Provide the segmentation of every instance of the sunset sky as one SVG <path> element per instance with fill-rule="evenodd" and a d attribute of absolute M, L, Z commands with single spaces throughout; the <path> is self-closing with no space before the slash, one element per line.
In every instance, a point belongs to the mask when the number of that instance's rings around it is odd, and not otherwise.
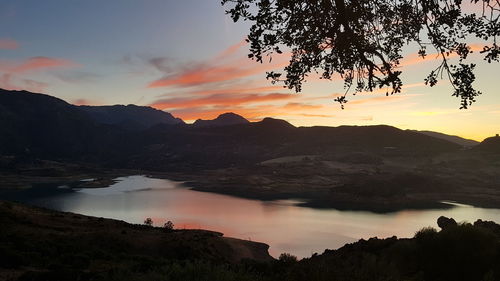
<path fill-rule="evenodd" d="M 423 84 L 424 77 L 439 63 L 431 54 L 427 60 L 417 59 L 414 48 L 409 47 L 403 65 L 404 92 L 387 98 L 384 91 L 359 94 L 352 98 L 343 111 L 333 100 L 336 95 L 343 92 L 342 80 L 325 81 L 311 76 L 302 93 L 297 94 L 265 80 L 265 71 L 282 69 L 287 63 L 287 56 L 274 57 L 272 63 L 260 64 L 247 59 L 248 47 L 244 41 L 249 27 L 248 23 L 234 23 L 224 12 L 219 0 L 152 0 L 144 1 L 124 0 L 88 1 L 22 0 L 16 1 L 0 0 L 0 89 L 22 89 L 49 94 L 75 104 L 103 105 L 114 104 L 149 105 L 169 112 L 189 122 L 199 118 L 208 119 L 229 111 L 237 113 L 251 120 L 259 120 L 268 116 L 287 120 L 297 126 L 324 125 L 328 126 L 389 124 L 403 129 L 433 130 L 479 140 L 500 132 L 500 97 L 498 90 L 499 64 L 485 64 L 477 52 L 472 56 L 478 63 L 476 88 L 484 93 L 469 110 L 459 110 L 459 99 L 451 96 L 451 87 L 445 79 L 432 89 Z"/>

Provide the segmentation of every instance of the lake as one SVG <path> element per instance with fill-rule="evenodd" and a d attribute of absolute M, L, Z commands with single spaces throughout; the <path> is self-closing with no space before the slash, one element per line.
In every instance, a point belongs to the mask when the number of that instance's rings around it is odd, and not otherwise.
<path fill-rule="evenodd" d="M 222 232 L 227 236 L 262 242 L 270 244 L 270 254 L 276 257 L 285 252 L 301 257 L 307 257 L 316 252 L 321 253 L 326 249 L 334 249 L 363 238 L 396 236 L 401 237 L 412 237 L 417 230 L 427 226 L 437 227 L 436 220 L 441 215 L 454 218 L 458 221 L 467 221 L 472 222 L 478 219 L 500 221 L 500 209 L 488 209 L 459 204 L 454 204 L 452 208 L 444 210 L 407 210 L 381 214 L 363 211 L 343 211 L 331 209 L 316 209 L 296 206 L 297 201 L 290 200 L 270 201 L 251 200 L 216 194 L 190 190 L 181 183 L 168 180 L 151 178 L 143 176 L 118 177 L 118 182 L 106 188 L 75 190 L 48 195 L 33 196 L 25 201 L 32 204 L 59 210 L 94 216 L 118 219 L 133 223 L 143 223 L 145 218 L 151 217 L 155 225 L 162 226 L 168 219 L 175 223 L 175 228 L 200 228 Z M 60 190 L 69 189 L 61 185 Z"/>

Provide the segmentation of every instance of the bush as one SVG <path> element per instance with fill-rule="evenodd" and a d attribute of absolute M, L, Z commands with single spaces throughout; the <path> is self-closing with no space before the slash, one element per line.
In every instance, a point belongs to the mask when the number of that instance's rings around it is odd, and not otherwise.
<path fill-rule="evenodd" d="M 167 221 L 164 225 L 164 229 L 167 231 L 173 231 L 174 229 L 174 225 L 172 221 Z"/>
<path fill-rule="evenodd" d="M 144 224 L 148 226 L 152 226 L 153 225 L 153 221 L 152 219 L 148 217 L 149 218 L 147 218 L 144 220 Z"/>

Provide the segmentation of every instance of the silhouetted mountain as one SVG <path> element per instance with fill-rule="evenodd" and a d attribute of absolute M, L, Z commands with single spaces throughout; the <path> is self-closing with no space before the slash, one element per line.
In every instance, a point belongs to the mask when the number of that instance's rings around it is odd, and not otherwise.
<path fill-rule="evenodd" d="M 76 107 L 56 98 L 42 94 L 35 94 L 25 91 L 8 91 L 0 89 L 0 153 L 4 154 L 27 155 L 34 155 L 51 158 L 64 157 L 78 158 L 77 155 L 90 153 L 90 148 L 96 140 L 95 136 L 106 136 L 106 130 L 102 130 L 85 114 L 76 109 Z"/>
<path fill-rule="evenodd" d="M 474 140 L 468 139 L 467 139 L 457 136 L 444 134 L 442 133 L 431 131 L 423 131 L 411 130 L 420 133 L 437 138 L 443 139 L 448 141 L 453 142 L 465 147 L 470 147 L 475 146 L 479 144 L 480 143 Z"/>
<path fill-rule="evenodd" d="M 216 127 L 232 125 L 243 124 L 248 124 L 249 122 L 248 120 L 241 116 L 234 113 L 228 112 L 230 113 L 225 113 L 220 115 L 216 118 L 212 120 L 205 120 L 199 119 L 194 122 L 193 125 L 197 127 Z"/>
<path fill-rule="evenodd" d="M 117 125 L 126 129 L 146 129 L 159 124 L 165 124 L 172 125 L 185 123 L 182 119 L 173 117 L 170 113 L 155 109 L 150 107 L 131 105 L 123 106 L 125 105 L 114 105 L 112 106 L 80 106 L 79 108 L 83 111 L 89 114 L 92 119 L 99 123 L 113 125 Z"/>
<path fill-rule="evenodd" d="M 494 153 L 500 153 L 500 137 L 499 135 L 495 135 L 497 136 L 487 138 L 480 143 L 476 148 L 477 150 L 485 152 Z"/>
<path fill-rule="evenodd" d="M 255 125 L 263 128 L 276 129 L 281 129 L 286 128 L 288 129 L 293 128 L 297 128 L 285 120 L 284 120 L 267 117 L 262 120 L 263 121 L 257 122 L 256 121 Z"/>
<path fill-rule="evenodd" d="M 451 142 L 410 131 L 405 131 L 389 126 L 296 127 L 283 120 L 267 118 L 259 122 L 250 123 L 242 117 L 232 113 L 224 114 L 213 120 L 205 121 L 209 125 L 181 126 L 171 126 L 181 122 L 167 113 L 144 107 L 130 106 L 82 107 L 72 105 L 51 96 L 34 93 L 0 90 L 0 153 L 10 155 L 26 155 L 48 159 L 60 158 L 82 161 L 92 161 L 111 166 L 157 170 L 214 168 L 258 163 L 278 157 L 298 155 L 322 155 L 352 152 L 365 152 L 373 154 L 390 154 L 404 156 L 414 156 L 431 155 L 458 150 L 460 146 Z M 139 132 L 129 129 L 148 128 Z M 158 122 L 154 121 L 158 115 Z"/>

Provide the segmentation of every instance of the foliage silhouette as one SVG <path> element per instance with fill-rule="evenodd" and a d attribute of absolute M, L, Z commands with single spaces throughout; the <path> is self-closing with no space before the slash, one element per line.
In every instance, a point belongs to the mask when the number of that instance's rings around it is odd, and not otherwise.
<path fill-rule="evenodd" d="M 170 231 L 174 230 L 174 224 L 173 222 L 169 220 L 169 222 L 168 220 L 165 224 L 164 222 L 164 227 L 163 227 L 166 231 Z"/>
<path fill-rule="evenodd" d="M 426 85 L 433 86 L 445 75 L 454 88 L 453 95 L 461 99 L 460 108 L 466 108 L 472 104 L 481 93 L 473 88 L 475 64 L 467 61 L 468 57 L 473 51 L 470 43 L 471 39 L 484 43 L 481 52 L 487 62 L 498 62 L 500 50 L 495 38 L 500 34 L 500 0 L 471 0 L 471 11 L 466 11 L 464 3 L 460 0 L 398 0 L 394 1 L 382 0 L 365 1 L 351 0 L 308 0 L 304 1 L 284 0 L 222 0 L 222 4 L 228 6 L 227 12 L 236 23 L 240 19 L 252 21 L 252 25 L 247 40 L 250 44 L 250 58 L 262 63 L 266 55 L 270 60 L 273 54 L 282 54 L 282 47 L 291 48 L 291 60 L 285 68 L 286 78 L 282 78 L 282 73 L 268 72 L 266 77 L 274 82 L 282 81 L 286 87 L 300 92 L 303 83 L 311 72 L 321 73 L 321 78 L 330 79 L 337 72 L 344 80 L 346 92 L 335 99 L 343 106 L 349 92 L 372 91 L 377 88 L 387 88 L 386 95 L 400 92 L 403 84 L 401 80 L 400 61 L 403 57 L 403 47 L 414 42 L 419 47 L 418 55 L 423 58 L 430 54 L 428 49 L 432 48 L 441 61 L 440 65 L 429 74 L 425 80 Z M 458 63 L 452 63 L 448 60 L 453 57 L 458 57 Z"/>
<path fill-rule="evenodd" d="M 148 219 L 147 217 L 144 221 L 144 224 L 147 226 L 151 226 L 153 225 L 153 221 L 152 219 L 148 217 Z"/>

